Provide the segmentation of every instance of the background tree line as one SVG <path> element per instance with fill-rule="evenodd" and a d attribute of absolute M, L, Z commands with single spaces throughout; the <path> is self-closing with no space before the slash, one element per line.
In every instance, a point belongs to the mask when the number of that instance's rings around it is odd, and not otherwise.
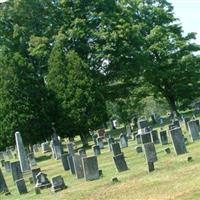
<path fill-rule="evenodd" d="M 118 114 L 124 122 L 129 121 L 133 116 L 141 113 L 144 98 L 151 97 L 157 101 L 165 101 L 173 113 L 178 114 L 178 110 L 187 108 L 193 100 L 199 97 L 199 61 L 199 57 L 194 54 L 200 47 L 194 42 L 195 34 L 191 33 L 185 36 L 179 21 L 174 17 L 173 8 L 166 0 L 100 0 L 96 1 L 68 0 L 10 0 L 0 5 L 0 144 L 1 148 L 14 143 L 14 132 L 20 130 L 26 143 L 35 143 L 49 138 L 51 134 L 51 123 L 55 122 L 59 135 L 69 137 L 80 135 L 83 142 L 87 144 L 86 137 L 90 130 L 94 130 L 103 126 L 112 116 L 114 112 Z"/>

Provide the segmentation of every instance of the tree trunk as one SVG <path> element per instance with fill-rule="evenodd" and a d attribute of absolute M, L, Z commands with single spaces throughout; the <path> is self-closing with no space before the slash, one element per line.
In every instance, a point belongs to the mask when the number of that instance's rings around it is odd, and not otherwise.
<path fill-rule="evenodd" d="M 172 97 L 168 97 L 167 100 L 170 107 L 171 113 L 173 117 L 174 118 L 180 117 L 178 116 L 180 115 L 177 109 L 176 103 L 174 98 Z"/>
<path fill-rule="evenodd" d="M 81 140 L 83 145 L 83 147 L 88 147 L 89 146 L 88 141 L 88 137 L 87 137 L 89 133 L 89 130 L 86 134 L 86 132 L 82 132 L 80 135 Z"/>

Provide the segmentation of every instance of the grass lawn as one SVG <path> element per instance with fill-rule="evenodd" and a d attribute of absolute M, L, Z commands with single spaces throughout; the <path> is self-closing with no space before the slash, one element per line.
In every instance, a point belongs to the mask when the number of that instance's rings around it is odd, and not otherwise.
<path fill-rule="evenodd" d="M 117 172 L 112 158 L 112 154 L 109 150 L 108 145 L 102 150 L 102 154 L 98 157 L 99 169 L 103 170 L 103 176 L 99 180 L 86 182 L 84 179 L 78 180 L 68 171 L 64 171 L 61 161 L 57 161 L 49 159 L 39 152 L 35 157 L 40 158 L 40 162 L 38 162 L 38 166 L 47 174 L 49 179 L 53 176 L 58 175 L 62 175 L 68 188 L 57 193 L 53 193 L 48 189 L 41 190 L 41 194 L 37 195 L 34 192 L 34 186 L 29 183 L 28 178 L 32 175 L 28 174 L 25 174 L 25 178 L 29 193 L 24 195 L 19 195 L 15 185 L 12 180 L 10 173 L 6 173 L 3 168 L 4 175 L 11 194 L 10 196 L 1 195 L 0 200 L 39 200 L 37 199 L 46 200 L 103 200 L 125 200 L 123 199 L 132 200 L 153 200 L 178 199 L 186 200 L 193 199 L 200 200 L 200 141 L 192 143 L 188 133 L 184 130 L 184 125 L 182 124 L 185 135 L 188 139 L 187 149 L 189 153 L 178 156 L 176 156 L 172 144 L 163 146 L 159 144 L 155 145 L 157 153 L 158 160 L 155 164 L 155 171 L 149 174 L 147 172 L 147 165 L 145 161 L 143 153 L 137 154 L 135 150 L 136 142 L 132 140 L 129 140 L 129 147 L 121 150 L 124 152 L 129 170 L 121 173 Z M 113 184 L 111 182 L 112 177 L 117 177 L 121 182 Z M 162 150 L 166 147 L 171 147 L 171 154 L 167 154 Z M 187 156 L 192 156 L 193 160 L 191 163 L 187 161 Z M 93 151 L 87 149 L 87 155 L 93 155 Z M 119 134 L 121 130 L 117 130 Z"/>

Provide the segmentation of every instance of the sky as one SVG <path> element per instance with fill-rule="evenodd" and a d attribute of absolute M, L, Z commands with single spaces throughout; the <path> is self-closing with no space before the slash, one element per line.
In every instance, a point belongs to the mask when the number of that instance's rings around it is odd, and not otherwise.
<path fill-rule="evenodd" d="M 168 0 L 174 7 L 174 13 L 177 18 L 179 18 L 182 25 L 185 33 L 192 32 L 196 32 L 197 34 L 197 39 L 196 41 L 199 45 L 200 43 L 200 0 Z"/>

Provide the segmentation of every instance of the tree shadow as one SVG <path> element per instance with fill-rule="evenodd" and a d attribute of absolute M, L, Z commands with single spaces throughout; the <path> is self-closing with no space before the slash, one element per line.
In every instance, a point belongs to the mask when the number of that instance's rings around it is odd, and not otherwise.
<path fill-rule="evenodd" d="M 50 155 L 43 155 L 39 157 L 35 158 L 37 162 L 45 161 L 51 159 L 51 155 L 52 157 L 51 153 Z"/>

